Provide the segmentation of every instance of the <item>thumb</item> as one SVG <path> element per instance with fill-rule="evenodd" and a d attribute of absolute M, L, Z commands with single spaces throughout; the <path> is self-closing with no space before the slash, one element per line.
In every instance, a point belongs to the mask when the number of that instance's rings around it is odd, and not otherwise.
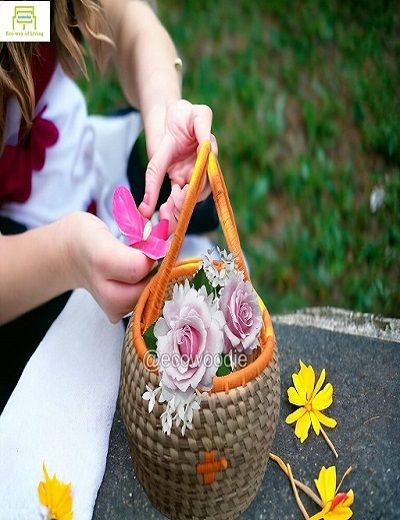
<path fill-rule="evenodd" d="M 113 248 L 112 264 L 109 266 L 108 277 L 110 279 L 130 284 L 135 284 L 147 276 L 147 275 L 154 265 L 154 260 L 152 260 L 146 256 L 140 251 L 126 245 L 118 241 Z"/>
<path fill-rule="evenodd" d="M 145 176 L 145 192 L 143 200 L 139 207 L 139 211 L 147 218 L 151 218 L 153 214 L 158 198 L 161 186 L 164 178 L 169 166 L 171 165 L 173 157 L 173 144 L 171 136 L 167 134 L 163 138 L 159 147 L 149 162 L 147 168 Z"/>

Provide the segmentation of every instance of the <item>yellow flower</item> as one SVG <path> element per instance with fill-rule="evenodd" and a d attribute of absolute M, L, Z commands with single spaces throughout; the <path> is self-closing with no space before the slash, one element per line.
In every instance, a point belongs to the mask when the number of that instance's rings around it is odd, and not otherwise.
<path fill-rule="evenodd" d="M 352 490 L 350 490 L 346 493 L 336 493 L 336 469 L 334 465 L 328 468 L 322 467 L 319 476 L 315 481 L 316 486 L 323 503 L 323 507 L 322 511 L 311 517 L 310 520 L 348 520 L 353 514 L 350 508 L 354 501 L 354 494 Z"/>
<path fill-rule="evenodd" d="M 45 516 L 45 520 L 72 520 L 73 516 L 72 505 L 71 484 L 60 482 L 54 473 L 52 480 L 49 476 L 44 463 L 43 465 L 43 470 L 45 478 L 45 481 L 41 481 L 38 486 L 38 491 L 40 503 L 46 508 Z"/>
<path fill-rule="evenodd" d="M 321 428 L 321 424 L 331 428 L 335 427 L 337 423 L 334 419 L 327 416 L 321 412 L 329 407 L 333 401 L 333 387 L 329 382 L 321 391 L 321 388 L 325 380 L 326 374 L 325 369 L 323 369 L 315 386 L 315 373 L 312 365 L 306 366 L 300 359 L 300 372 L 292 374 L 294 386 L 288 389 L 288 398 L 290 403 L 300 407 L 286 418 L 286 423 L 289 424 L 296 422 L 295 431 L 296 436 L 303 442 L 307 438 L 311 423 L 316 434 L 319 435 Z"/>

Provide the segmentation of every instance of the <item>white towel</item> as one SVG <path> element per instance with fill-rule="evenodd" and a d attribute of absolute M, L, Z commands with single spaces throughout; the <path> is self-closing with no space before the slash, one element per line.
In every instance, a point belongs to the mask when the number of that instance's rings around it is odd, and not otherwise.
<path fill-rule="evenodd" d="M 39 481 L 43 480 L 42 465 L 44 461 L 50 476 L 56 473 L 59 480 L 72 483 L 74 520 L 88 520 L 92 518 L 96 496 L 104 474 L 110 430 L 116 405 L 120 370 L 120 357 L 124 331 L 122 323 L 113 326 L 88 292 L 82 289 L 74 292 L 63 311 L 53 324 L 28 363 L 0 418 L 0 520 L 35 520 L 41 518 L 37 489 Z"/>

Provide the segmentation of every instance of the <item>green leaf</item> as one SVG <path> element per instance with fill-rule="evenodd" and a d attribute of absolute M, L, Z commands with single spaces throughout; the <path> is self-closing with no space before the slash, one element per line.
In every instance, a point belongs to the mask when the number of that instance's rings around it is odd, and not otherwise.
<path fill-rule="evenodd" d="M 147 330 L 143 333 L 143 338 L 150 353 L 156 357 L 157 357 L 157 339 L 154 334 L 154 330 L 155 324 L 154 322 L 153 324 L 149 326 Z"/>
<path fill-rule="evenodd" d="M 220 353 L 220 362 L 219 367 L 216 374 L 218 377 L 225 376 L 231 373 L 232 371 L 229 355 L 227 354 L 222 353 L 221 355 Z"/>
<path fill-rule="evenodd" d="M 206 288 L 207 294 L 211 294 L 216 292 L 208 279 L 204 270 L 202 266 L 197 273 L 195 275 L 191 281 L 191 285 L 197 290 L 198 290 L 203 286 Z"/>

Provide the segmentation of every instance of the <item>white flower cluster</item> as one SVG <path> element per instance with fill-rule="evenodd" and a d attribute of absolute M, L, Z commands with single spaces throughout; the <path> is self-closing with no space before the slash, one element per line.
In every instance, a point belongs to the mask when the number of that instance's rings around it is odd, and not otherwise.
<path fill-rule="evenodd" d="M 173 392 L 166 387 L 158 387 L 153 390 L 146 384 L 147 391 L 142 396 L 144 400 L 148 401 L 148 410 L 150 414 L 155 406 L 158 394 L 159 395 L 158 402 L 162 403 L 166 402 L 166 409 L 161 415 L 161 420 L 163 432 L 168 435 L 171 435 L 172 426 L 175 421 L 177 427 L 181 427 L 181 433 L 183 437 L 186 433 L 186 429 L 192 429 L 193 412 L 200 409 L 200 403 L 202 399 L 208 393 L 196 394 L 189 391 L 184 393 L 177 390 Z"/>
<path fill-rule="evenodd" d="M 202 266 L 208 279 L 213 287 L 224 287 L 229 280 L 234 279 L 243 280 L 243 273 L 236 268 L 236 261 L 237 255 L 233 253 L 229 253 L 225 250 L 221 250 L 217 245 L 217 251 L 219 258 L 222 263 L 222 267 L 218 269 L 214 262 L 213 256 L 214 252 L 214 249 L 209 249 L 206 254 L 202 256 Z"/>

